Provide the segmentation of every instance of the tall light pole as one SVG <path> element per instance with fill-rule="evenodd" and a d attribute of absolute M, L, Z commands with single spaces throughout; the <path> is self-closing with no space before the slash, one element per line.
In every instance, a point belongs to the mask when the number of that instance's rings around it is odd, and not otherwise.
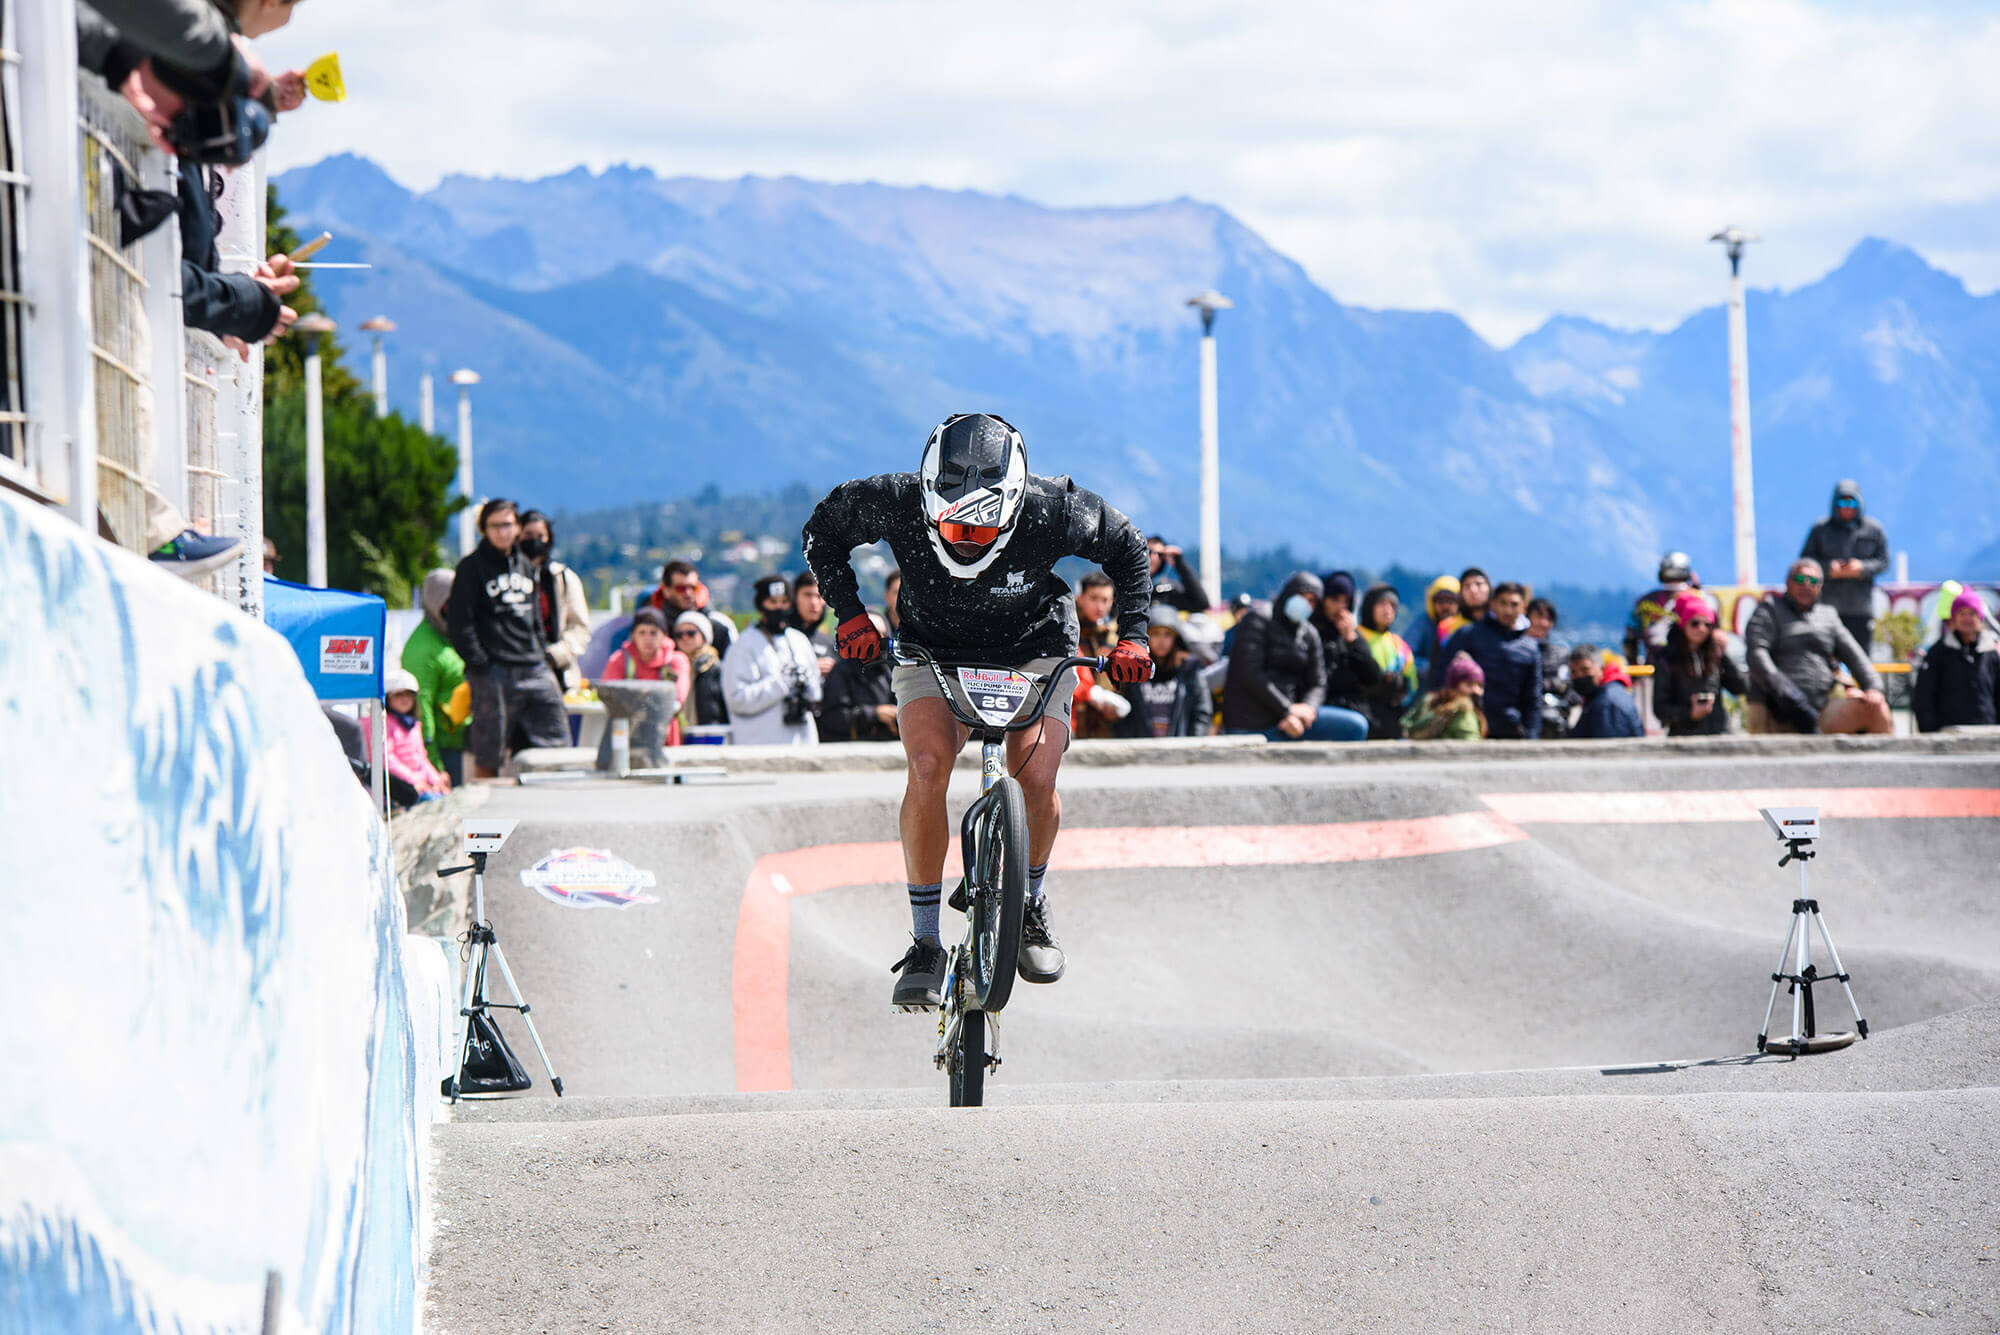
<path fill-rule="evenodd" d="M 1751 432 L 1749 412 L 1745 291 L 1739 267 L 1745 245 L 1762 238 L 1730 225 L 1709 239 L 1724 244 L 1731 266 L 1731 281 L 1728 314 L 1728 345 L 1730 372 L 1730 405 L 1734 532 L 1735 582 L 1740 587 L 1754 586 L 1757 582 Z"/>
<path fill-rule="evenodd" d="M 372 368 L 372 385 L 376 416 L 384 419 L 388 414 L 387 363 L 383 335 L 396 329 L 396 323 L 384 316 L 377 316 L 363 322 L 359 327 L 363 330 L 373 333 Z"/>
<path fill-rule="evenodd" d="M 460 369 L 450 376 L 451 382 L 458 386 L 458 488 L 468 505 L 459 513 L 459 553 L 461 557 L 469 555 L 479 542 L 473 486 L 473 452 L 470 388 L 480 382 L 479 374 L 469 369 Z"/>
<path fill-rule="evenodd" d="M 434 434 L 435 427 L 433 393 L 433 378 L 430 371 L 426 370 L 420 375 L 419 418 L 421 429 L 427 434 Z"/>
<path fill-rule="evenodd" d="M 1210 601 L 1218 606 L 1222 601 L 1219 496 L 1219 461 L 1216 347 L 1212 329 L 1217 312 L 1234 307 L 1232 301 L 1211 288 L 1189 299 L 1186 304 L 1199 310 L 1203 329 L 1200 353 L 1200 440 L 1201 444 L 1200 575 Z"/>
<path fill-rule="evenodd" d="M 319 347 L 321 337 L 335 332 L 336 323 L 323 313 L 313 312 L 298 319 L 292 328 L 305 336 L 304 381 L 306 424 L 306 530 L 308 585 L 319 588 L 327 587 L 324 444 L 322 394 L 322 367 Z"/>

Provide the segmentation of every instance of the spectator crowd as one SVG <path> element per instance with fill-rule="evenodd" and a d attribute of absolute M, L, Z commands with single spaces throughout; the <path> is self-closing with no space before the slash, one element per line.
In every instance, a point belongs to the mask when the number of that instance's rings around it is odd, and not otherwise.
<path fill-rule="evenodd" d="M 1409 617 L 1390 583 L 1360 588 L 1349 571 L 1295 572 L 1270 596 L 1217 609 L 1179 549 L 1156 537 L 1147 540 L 1155 590 L 1145 632 L 1156 668 L 1152 680 L 1120 686 L 1081 672 L 1072 706 L 1078 737 L 1178 738 L 1247 733 L 1275 741 L 1603 739 L 1644 737 L 1648 729 L 1635 677 L 1650 677 L 1650 714 L 1668 737 L 1747 732 L 1884 733 L 1892 728 L 1866 614 L 1888 550 L 1880 525 L 1862 515 L 1859 487 L 1844 480 L 1779 590 L 1758 602 L 1739 641 L 1727 632 L 1685 553 L 1666 553 L 1657 585 L 1634 604 L 1619 650 L 1557 640 L 1560 612 L 1550 599 L 1475 566 L 1432 581 Z M 479 511 L 480 546 L 451 570 L 434 570 L 421 586 L 422 617 L 390 682 L 391 771 L 414 799 L 499 773 L 515 750 L 571 744 L 565 693 L 595 686 L 609 714 L 631 718 L 641 750 L 725 740 L 735 744 L 811 745 L 823 740 L 893 742 L 899 737 L 888 655 L 869 663 L 839 657 L 814 575 L 765 574 L 752 584 L 753 616 L 743 625 L 717 609 L 695 563 L 674 559 L 630 615 L 592 620 L 582 579 L 555 557 L 555 528 L 548 515 L 494 499 Z M 2000 722 L 2000 639 L 1979 595 L 1954 588 L 1941 607 L 1946 622 L 1915 672 L 1911 707 L 1919 729 Z M 1118 637 L 1110 579 L 1092 570 L 1074 588 L 1079 653 L 1104 654 Z M 897 637 L 900 575 L 891 571 L 871 620 L 887 642 Z"/>

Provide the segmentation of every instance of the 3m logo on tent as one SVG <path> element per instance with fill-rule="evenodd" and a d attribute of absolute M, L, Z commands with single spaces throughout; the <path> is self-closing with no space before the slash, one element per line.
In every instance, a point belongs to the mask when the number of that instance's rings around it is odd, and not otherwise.
<path fill-rule="evenodd" d="M 371 636 L 323 636 L 320 640 L 320 671 L 325 674 L 373 674 L 375 660 L 375 638 Z"/>

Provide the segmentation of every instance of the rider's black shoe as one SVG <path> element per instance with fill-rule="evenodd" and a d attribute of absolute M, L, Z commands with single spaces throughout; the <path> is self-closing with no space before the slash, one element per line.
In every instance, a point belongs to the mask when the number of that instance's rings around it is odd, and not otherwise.
<path fill-rule="evenodd" d="M 1066 965 L 1065 956 L 1052 935 L 1048 919 L 1047 898 L 1029 899 L 1025 905 L 1017 963 L 1018 975 L 1022 980 L 1033 983 L 1052 983 L 1062 978 Z"/>
<path fill-rule="evenodd" d="M 892 1005 L 898 1008 L 936 1008 L 941 1002 L 947 959 L 946 952 L 936 937 L 913 937 L 913 944 L 899 961 L 890 968 L 898 974 L 892 994 Z"/>

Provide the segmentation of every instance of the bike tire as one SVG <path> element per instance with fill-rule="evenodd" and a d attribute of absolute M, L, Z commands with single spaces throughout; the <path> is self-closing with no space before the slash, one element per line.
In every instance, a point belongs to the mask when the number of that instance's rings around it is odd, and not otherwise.
<path fill-rule="evenodd" d="M 983 1087 L 987 1067 L 985 1047 L 985 1013 L 979 1010 L 968 1010 L 962 1014 L 958 1042 L 953 1058 L 950 1079 L 950 1107 L 978 1107 L 983 1105 Z"/>
<path fill-rule="evenodd" d="M 1017 779 L 1002 777 L 991 791 L 991 800 L 980 822 L 980 846 L 974 867 L 976 885 L 969 888 L 974 947 L 971 964 L 974 1001 L 978 1010 L 998 1012 L 1006 1005 L 1015 979 L 1026 895 L 1029 849 L 1024 795 Z"/>

